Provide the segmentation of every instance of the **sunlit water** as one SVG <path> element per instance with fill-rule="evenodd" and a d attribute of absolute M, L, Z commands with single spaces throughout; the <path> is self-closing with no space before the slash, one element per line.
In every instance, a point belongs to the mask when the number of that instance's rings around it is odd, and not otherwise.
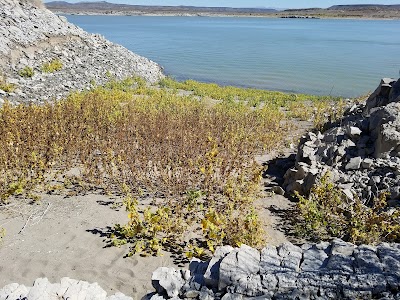
<path fill-rule="evenodd" d="M 243 18 L 117 16 L 67 16 L 68 20 L 90 32 L 102 34 L 108 39 L 155 61 L 164 67 L 165 73 L 177 79 L 193 79 L 207 82 L 294 92 L 298 93 L 329 94 L 348 97 L 363 94 L 375 88 L 382 77 L 398 77 L 400 68 L 400 20 L 329 20 L 295 19 Z"/>

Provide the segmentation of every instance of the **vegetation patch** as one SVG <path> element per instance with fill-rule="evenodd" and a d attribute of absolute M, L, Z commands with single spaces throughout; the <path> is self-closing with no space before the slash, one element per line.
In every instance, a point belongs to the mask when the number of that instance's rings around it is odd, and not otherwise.
<path fill-rule="evenodd" d="M 110 239 L 112 245 L 131 244 L 130 253 L 160 254 L 162 250 L 174 250 L 192 256 L 204 257 L 214 251 L 217 246 L 225 244 L 236 246 L 245 243 L 256 248 L 264 243 L 264 233 L 253 202 L 258 196 L 263 168 L 254 161 L 255 156 L 277 148 L 284 143 L 289 126 L 288 117 L 289 102 L 302 100 L 286 94 L 253 90 L 244 90 L 192 82 L 191 85 L 200 87 L 203 91 L 184 96 L 172 84 L 182 88 L 181 83 L 174 83 L 169 79 L 156 88 L 147 86 L 143 79 L 129 78 L 123 81 L 110 81 L 105 87 L 95 87 L 90 91 L 72 94 L 66 100 L 42 105 L 12 105 L 6 102 L 0 109 L 0 201 L 4 203 L 22 196 L 37 199 L 37 193 L 58 191 L 81 192 L 100 190 L 122 196 L 128 215 L 127 223 L 116 225 Z M 79 169 L 79 175 L 66 175 L 71 169 Z"/>
<path fill-rule="evenodd" d="M 323 124 L 328 121 L 333 121 L 341 117 L 345 109 L 344 101 L 340 97 L 308 95 L 304 94 L 293 94 L 274 91 L 263 90 L 248 88 L 242 88 L 231 86 L 222 86 L 211 83 L 205 83 L 189 80 L 179 82 L 167 77 L 161 81 L 161 86 L 175 90 L 191 91 L 195 95 L 201 97 L 206 97 L 225 102 L 242 102 L 251 107 L 259 107 L 264 105 L 283 108 L 288 111 L 287 118 L 297 118 L 301 120 L 312 120 L 316 128 L 322 128 Z"/>
<path fill-rule="evenodd" d="M 44 63 L 41 67 L 42 72 L 47 73 L 53 73 L 62 69 L 63 68 L 63 64 L 61 60 L 57 59 L 53 59 L 53 60 L 47 63 Z"/>
<path fill-rule="evenodd" d="M 14 92 L 16 88 L 15 84 L 13 84 L 5 82 L 0 82 L 0 89 L 8 93 L 10 93 Z"/>
<path fill-rule="evenodd" d="M 375 244 L 383 241 L 394 242 L 400 242 L 400 209 L 388 208 L 385 194 L 378 195 L 374 200 L 371 207 L 364 205 L 360 199 L 355 198 L 354 202 L 349 202 L 338 187 L 330 181 L 328 172 L 322 178 L 320 184 L 316 186 L 312 189 L 309 197 L 307 198 L 297 194 L 299 201 L 298 205 L 299 215 L 299 223 L 297 226 L 297 233 L 301 236 L 319 240 L 328 239 L 333 236 L 357 244 Z"/>

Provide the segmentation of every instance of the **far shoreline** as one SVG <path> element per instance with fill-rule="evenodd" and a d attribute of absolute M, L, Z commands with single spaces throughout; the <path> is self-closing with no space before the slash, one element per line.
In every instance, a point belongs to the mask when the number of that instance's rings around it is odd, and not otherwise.
<path fill-rule="evenodd" d="M 257 18 L 280 19 L 290 19 L 313 20 L 364 20 L 389 21 L 393 21 L 400 20 L 400 18 L 386 17 L 379 17 L 381 18 L 362 16 L 364 17 L 352 16 L 321 16 L 299 15 L 280 15 L 272 13 L 270 14 L 256 15 L 258 14 L 223 14 L 201 13 L 156 13 L 134 12 L 99 12 L 85 11 L 75 12 L 59 10 L 51 10 L 54 14 L 61 15 L 93 16 L 128 16 L 159 17 L 199 17 L 222 18 Z"/>

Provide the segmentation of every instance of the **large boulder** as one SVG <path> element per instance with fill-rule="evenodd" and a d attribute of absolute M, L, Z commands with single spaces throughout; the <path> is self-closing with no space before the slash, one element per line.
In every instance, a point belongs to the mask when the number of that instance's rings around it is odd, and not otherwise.
<path fill-rule="evenodd" d="M 374 158 L 381 158 L 393 156 L 400 156 L 400 102 L 394 102 L 382 107 L 381 107 L 373 111 L 370 116 L 370 128 L 371 136 L 375 142 Z"/>
<path fill-rule="evenodd" d="M 392 88 L 396 82 L 397 81 L 391 78 L 383 78 L 378 86 L 375 91 L 371 94 L 367 100 L 365 108 L 367 112 L 374 108 L 387 105 L 390 101 L 390 95 Z"/>

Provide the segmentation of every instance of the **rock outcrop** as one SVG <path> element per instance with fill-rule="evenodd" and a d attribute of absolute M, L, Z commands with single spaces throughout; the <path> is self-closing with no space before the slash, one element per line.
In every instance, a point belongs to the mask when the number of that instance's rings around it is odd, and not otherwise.
<path fill-rule="evenodd" d="M 332 179 L 342 190 L 345 196 L 351 199 L 356 195 L 366 203 L 370 203 L 373 198 L 383 192 L 388 192 L 389 204 L 395 206 L 400 204 L 400 81 L 384 77 L 376 90 L 368 99 L 366 103 L 355 105 L 348 109 L 343 119 L 336 123 L 329 126 L 324 132 L 310 133 L 302 137 L 298 149 L 295 166 L 286 172 L 284 185 L 286 192 L 291 193 L 297 191 L 303 194 L 307 194 L 315 183 L 327 172 L 331 173 Z"/>
<path fill-rule="evenodd" d="M 301 247 L 288 243 L 277 246 L 268 246 L 260 251 L 244 245 L 237 249 L 227 246 L 219 248 L 213 258 L 208 263 L 193 259 L 190 265 L 190 277 L 186 270 L 180 272 L 171 268 L 161 268 L 155 271 L 153 283 L 158 294 L 150 295 L 150 300 L 173 299 L 296 299 L 400 299 L 400 245 L 382 243 L 376 247 L 365 245 L 356 246 L 337 239 L 330 242 L 323 242 L 316 244 L 305 244 Z"/>
<path fill-rule="evenodd" d="M 125 296 L 124 294 L 120 293 L 107 297 L 107 293 L 96 283 L 89 283 L 85 281 L 80 281 L 64 277 L 59 283 L 51 284 L 47 278 L 42 278 L 36 279 L 32 287 L 28 287 L 17 283 L 12 283 L 0 289 L 0 300 L 46 300 L 69 299 L 82 299 L 105 300 L 133 300 L 132 297 Z"/>
<path fill-rule="evenodd" d="M 5 91 L 0 89 L 0 99 L 18 103 L 32 101 L 39 102 L 63 98 L 72 91 L 88 89 L 94 84 L 103 84 L 112 78 L 121 79 L 130 76 L 139 76 L 150 82 L 156 82 L 163 76 L 161 67 L 148 59 L 135 54 L 123 47 L 110 42 L 100 35 L 89 34 L 76 26 L 68 22 L 65 17 L 55 15 L 48 10 L 38 5 L 39 0 L 32 1 L 0 0 L 0 76 L 6 82 L 14 85 L 15 91 Z M 56 59 L 62 62 L 62 69 L 49 74 L 42 71 L 42 65 Z M 26 67 L 32 68 L 35 74 L 31 77 L 23 77 L 18 73 Z"/>

